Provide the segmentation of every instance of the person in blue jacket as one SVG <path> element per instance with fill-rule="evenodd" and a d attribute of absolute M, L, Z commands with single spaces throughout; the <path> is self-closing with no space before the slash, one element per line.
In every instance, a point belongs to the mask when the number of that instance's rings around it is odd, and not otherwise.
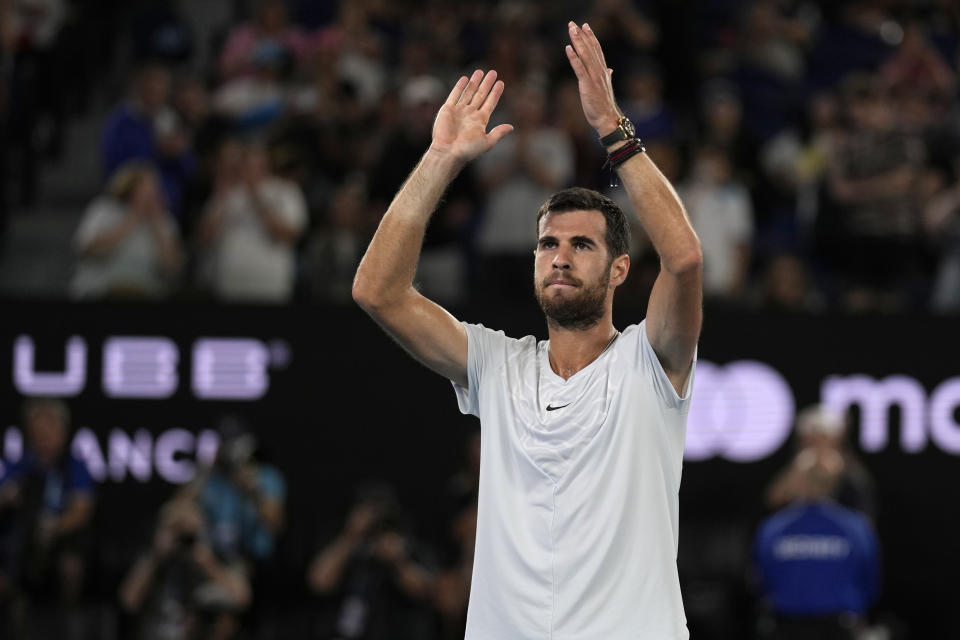
<path fill-rule="evenodd" d="M 776 621 L 773 637 L 779 640 L 805 639 L 815 637 L 819 640 L 851 640 L 878 593 L 880 566 L 878 541 L 868 518 L 861 513 L 839 505 L 830 498 L 843 472 L 843 457 L 831 451 L 817 453 L 810 449 L 801 453 L 798 461 L 801 471 L 801 497 L 793 504 L 775 513 L 760 524 L 754 543 L 754 561 L 760 590 Z"/>

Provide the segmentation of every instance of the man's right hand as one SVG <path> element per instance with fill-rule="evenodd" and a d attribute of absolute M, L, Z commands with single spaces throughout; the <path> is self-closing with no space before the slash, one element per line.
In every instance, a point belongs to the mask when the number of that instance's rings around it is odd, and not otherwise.
<path fill-rule="evenodd" d="M 487 151 L 514 128 L 509 124 L 502 124 L 487 132 L 486 127 L 504 89 L 504 82 L 496 80 L 496 71 L 491 70 L 485 76 L 481 70 L 476 70 L 469 79 L 465 76 L 461 77 L 438 112 L 433 129 L 431 149 L 451 156 L 462 163 L 467 163 Z"/>

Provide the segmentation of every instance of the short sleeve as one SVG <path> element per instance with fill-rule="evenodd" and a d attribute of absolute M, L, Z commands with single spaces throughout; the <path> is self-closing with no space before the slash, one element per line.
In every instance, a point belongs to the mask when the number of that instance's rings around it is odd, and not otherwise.
<path fill-rule="evenodd" d="M 637 363 L 647 379 L 651 382 L 657 395 L 666 406 L 676 409 L 684 408 L 689 404 L 693 383 L 697 354 L 695 350 L 691 367 L 682 395 L 678 395 L 662 365 L 648 338 L 645 326 L 646 320 L 643 320 L 637 328 Z"/>
<path fill-rule="evenodd" d="M 468 359 L 467 364 L 468 384 L 466 388 L 454 382 L 452 383 L 456 394 L 459 408 L 462 413 L 479 417 L 479 390 L 484 375 L 495 366 L 498 355 L 502 360 L 504 349 L 504 344 L 507 339 L 503 331 L 495 331 L 478 324 L 462 323 L 466 330 L 468 339 Z"/>

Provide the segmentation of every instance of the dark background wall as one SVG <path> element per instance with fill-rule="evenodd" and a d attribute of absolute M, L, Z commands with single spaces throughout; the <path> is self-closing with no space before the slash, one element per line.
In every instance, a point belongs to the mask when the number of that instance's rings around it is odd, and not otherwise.
<path fill-rule="evenodd" d="M 22 395 L 14 374 L 14 344 L 25 335 L 35 344 L 34 371 L 56 372 L 65 370 L 65 346 L 71 336 L 81 336 L 88 348 L 84 389 L 68 399 L 75 429 L 88 427 L 97 437 L 104 459 L 122 476 L 123 433 L 133 440 L 141 429 L 155 438 L 175 427 L 199 434 L 225 413 L 240 413 L 254 426 L 274 463 L 286 474 L 289 487 L 289 528 L 277 558 L 293 601 L 305 597 L 301 586 L 305 563 L 321 537 L 338 528 L 355 485 L 375 477 L 393 483 L 424 539 L 439 539 L 444 525 L 440 511 L 448 479 L 462 463 L 464 443 L 478 422 L 459 413 L 449 384 L 412 361 L 357 309 L 350 307 L 302 306 L 278 309 L 180 304 L 163 308 L 137 305 L 71 305 L 8 300 L 0 324 L 0 431 L 18 425 Z M 707 308 L 699 356 L 705 368 L 748 359 L 766 364 L 787 380 L 797 409 L 820 400 L 822 383 L 827 377 L 863 374 L 878 380 L 909 375 L 926 391 L 922 422 L 929 433 L 929 393 L 960 373 L 960 348 L 955 321 L 930 316 L 792 316 L 747 314 Z M 879 610 L 903 620 L 917 637 L 951 638 L 950 610 L 960 593 L 953 579 L 960 567 L 960 457 L 929 436 L 920 451 L 909 451 L 900 437 L 901 408 L 895 404 L 886 411 L 891 426 L 886 447 L 859 453 L 876 480 L 879 506 L 876 523 L 883 546 L 884 584 Z M 791 445 L 788 439 L 755 462 L 734 462 L 719 456 L 685 463 L 681 497 L 680 565 L 691 628 L 713 608 L 749 609 L 749 548 L 753 527 L 764 514 L 760 496 L 774 473 L 789 460 Z M 111 596 L 133 553 L 147 541 L 155 508 L 174 488 L 153 470 L 147 483 L 129 476 L 103 482 L 99 491 L 97 556 L 92 581 L 103 595 Z M 177 346 L 177 391 L 163 399 L 108 397 L 103 384 L 103 345 L 110 336 L 167 337 Z M 195 341 L 204 338 L 253 338 L 264 344 L 268 387 L 262 398 L 251 400 L 201 399 L 192 391 Z M 532 333 L 545 338 L 542 319 L 532 303 L 523 308 L 461 309 L 455 315 L 518 335 Z M 728 439 L 751 437 L 722 415 L 709 425 Z M 621 308 L 615 316 L 619 328 L 642 319 L 642 309 Z M 854 449 L 860 450 L 859 406 L 852 415 Z M 955 406 L 948 421 L 960 434 L 960 413 Z M 749 405 L 762 388 L 738 391 Z M 176 457 L 189 463 L 196 454 L 189 449 Z"/>

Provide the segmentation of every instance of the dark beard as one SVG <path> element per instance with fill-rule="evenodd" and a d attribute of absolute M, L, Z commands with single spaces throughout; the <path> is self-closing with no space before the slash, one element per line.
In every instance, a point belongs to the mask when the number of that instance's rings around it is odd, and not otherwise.
<path fill-rule="evenodd" d="M 589 287 L 580 286 L 579 295 L 565 297 L 552 295 L 545 292 L 550 282 L 544 282 L 541 287 L 535 288 L 535 295 L 540 306 L 547 318 L 548 324 L 567 330 L 578 331 L 586 330 L 596 325 L 604 315 L 604 306 L 609 280 L 609 275 Z"/>

